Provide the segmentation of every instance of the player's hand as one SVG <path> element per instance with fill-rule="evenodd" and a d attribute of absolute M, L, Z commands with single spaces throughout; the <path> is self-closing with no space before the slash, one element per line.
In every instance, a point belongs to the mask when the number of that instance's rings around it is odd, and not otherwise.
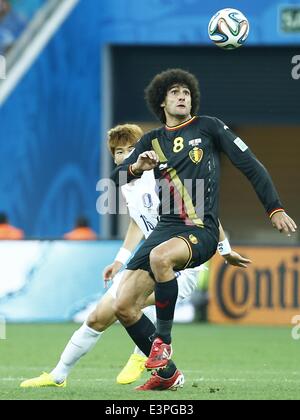
<path fill-rule="evenodd" d="M 113 280 L 114 277 L 123 266 L 123 265 L 121 262 L 115 261 L 113 263 L 106 267 L 105 268 L 103 272 L 104 286 L 106 289 L 108 286 L 108 282 Z"/>
<path fill-rule="evenodd" d="M 224 255 L 223 258 L 227 261 L 225 262 L 231 265 L 240 267 L 244 268 L 248 268 L 248 264 L 251 264 L 252 262 L 252 261 L 243 257 L 239 254 L 236 252 L 232 250 L 230 254 Z"/>
<path fill-rule="evenodd" d="M 137 174 L 154 169 L 157 165 L 159 162 L 159 158 L 157 154 L 153 151 L 146 151 L 139 155 L 137 162 L 132 165 L 132 171 Z"/>
<path fill-rule="evenodd" d="M 285 212 L 277 212 L 273 216 L 272 215 L 271 222 L 274 228 L 276 228 L 280 233 L 284 232 L 283 233 L 287 234 L 287 236 L 291 236 L 291 233 L 295 233 L 297 229 L 297 226 L 293 219 L 288 216 Z"/>

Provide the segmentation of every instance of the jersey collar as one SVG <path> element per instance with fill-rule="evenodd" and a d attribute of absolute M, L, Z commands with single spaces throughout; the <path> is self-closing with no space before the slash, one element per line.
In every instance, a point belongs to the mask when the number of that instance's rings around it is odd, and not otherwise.
<path fill-rule="evenodd" d="M 165 125 L 166 130 L 171 131 L 175 131 L 184 127 L 192 123 L 197 117 L 195 116 L 193 117 L 187 121 L 179 125 L 172 127 L 168 127 L 170 126 Z"/>

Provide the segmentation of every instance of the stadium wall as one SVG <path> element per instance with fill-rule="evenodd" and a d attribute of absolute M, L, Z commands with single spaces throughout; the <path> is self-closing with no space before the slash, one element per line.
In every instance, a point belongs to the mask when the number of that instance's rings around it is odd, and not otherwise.
<path fill-rule="evenodd" d="M 210 266 L 209 289 L 209 318 L 210 322 L 221 324 L 273 325 L 291 325 L 295 317 L 300 315 L 300 247 L 243 247 L 235 247 L 236 251 L 253 261 L 247 270 L 231 266 L 225 263 L 224 259 L 217 255 L 213 258 Z"/>
<path fill-rule="evenodd" d="M 116 255 L 121 243 L 117 241 L 90 242 L 80 241 L 23 241 L 11 242 L 1 241 L 0 246 L 0 316 L 10 322 L 54 322 L 73 321 L 97 302 L 105 291 L 102 275 L 103 270 L 112 260 L 112 256 Z"/>
<path fill-rule="evenodd" d="M 268 217 L 265 217 L 265 212 L 251 185 L 245 177 L 232 165 L 224 155 L 222 162 L 222 175 L 220 193 L 220 217 L 223 221 L 227 232 L 232 241 L 250 245 L 258 244 L 267 245 L 284 244 L 288 245 L 299 243 L 299 233 L 289 237 L 279 234 L 271 225 Z M 297 221 L 300 213 L 300 201 L 297 196 L 295 189 L 300 182 L 298 155 L 295 151 L 299 150 L 300 128 L 300 120 L 299 125 L 295 126 L 240 126 L 235 130 L 240 137 L 244 139 L 270 172 L 283 204 L 287 209 L 290 216 Z M 290 147 L 286 147 L 287 141 Z"/>
<path fill-rule="evenodd" d="M 106 291 L 102 274 L 105 267 L 112 262 L 112 258 L 120 248 L 121 241 L 1 241 L 0 248 L 0 320 L 16 323 L 43 322 L 65 322 L 70 321 L 83 322 L 87 316 L 95 307 L 99 300 Z M 193 320 L 195 312 L 192 303 L 188 300 L 177 305 L 175 317 L 175 322 L 189 322 Z"/>
<path fill-rule="evenodd" d="M 102 274 L 104 267 L 111 263 L 112 256 L 116 254 L 120 246 L 121 241 L 72 242 L 68 241 L 14 241 L 0 243 L 0 319 L 4 319 L 8 322 L 50 322 L 83 321 L 105 292 Z M 216 255 L 209 264 L 209 272 L 205 271 L 205 276 L 199 277 L 199 289 L 192 300 L 195 305 L 199 304 L 198 298 L 207 297 L 207 288 L 209 288 L 209 321 L 214 323 L 237 324 L 289 325 L 295 316 L 300 316 L 300 247 L 244 247 L 233 247 L 242 255 L 251 259 L 252 263 L 247 270 L 227 265 L 221 257 Z M 189 300 L 176 306 L 175 322 L 191 322 L 195 315 L 194 307 Z"/>

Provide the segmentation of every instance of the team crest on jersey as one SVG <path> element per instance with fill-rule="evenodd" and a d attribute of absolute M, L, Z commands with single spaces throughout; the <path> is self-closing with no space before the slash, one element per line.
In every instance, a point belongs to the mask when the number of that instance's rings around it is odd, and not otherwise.
<path fill-rule="evenodd" d="M 143 198 L 143 201 L 144 207 L 149 209 L 150 208 L 153 206 L 153 203 L 151 194 L 147 193 L 145 193 L 142 198 Z"/>
<path fill-rule="evenodd" d="M 200 163 L 203 157 L 203 150 L 197 147 L 193 147 L 193 149 L 189 152 L 189 156 L 193 163 L 197 164 Z"/>
<path fill-rule="evenodd" d="M 195 245 L 198 244 L 198 240 L 195 236 L 191 234 L 190 236 L 189 234 L 189 241 L 193 244 Z"/>

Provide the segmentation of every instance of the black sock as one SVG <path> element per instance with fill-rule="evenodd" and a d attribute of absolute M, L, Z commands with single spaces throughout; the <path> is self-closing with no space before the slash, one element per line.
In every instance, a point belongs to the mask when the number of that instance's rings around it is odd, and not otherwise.
<path fill-rule="evenodd" d="M 177 368 L 173 361 L 171 360 L 169 360 L 167 367 L 163 369 L 158 370 L 158 376 L 159 376 L 165 379 L 171 378 L 174 374 L 176 372 Z"/>
<path fill-rule="evenodd" d="M 178 284 L 176 278 L 172 280 L 167 282 L 157 282 L 155 288 L 156 311 L 157 315 L 157 331 L 156 336 L 160 337 L 167 344 L 171 344 L 171 331 L 173 322 L 175 307 L 178 295 Z"/>
<path fill-rule="evenodd" d="M 152 344 L 156 329 L 154 325 L 144 313 L 138 322 L 133 325 L 126 328 L 127 332 L 135 343 L 143 353 L 147 356 L 149 356 L 151 350 Z"/>
<path fill-rule="evenodd" d="M 127 332 L 138 347 L 142 350 L 145 355 L 149 356 L 151 350 L 152 344 L 155 334 L 155 326 L 144 313 L 138 322 L 133 325 L 126 328 Z M 165 379 L 171 378 L 174 374 L 176 372 L 177 368 L 173 361 L 169 359 L 167 367 L 158 371 L 158 376 L 159 376 Z"/>

